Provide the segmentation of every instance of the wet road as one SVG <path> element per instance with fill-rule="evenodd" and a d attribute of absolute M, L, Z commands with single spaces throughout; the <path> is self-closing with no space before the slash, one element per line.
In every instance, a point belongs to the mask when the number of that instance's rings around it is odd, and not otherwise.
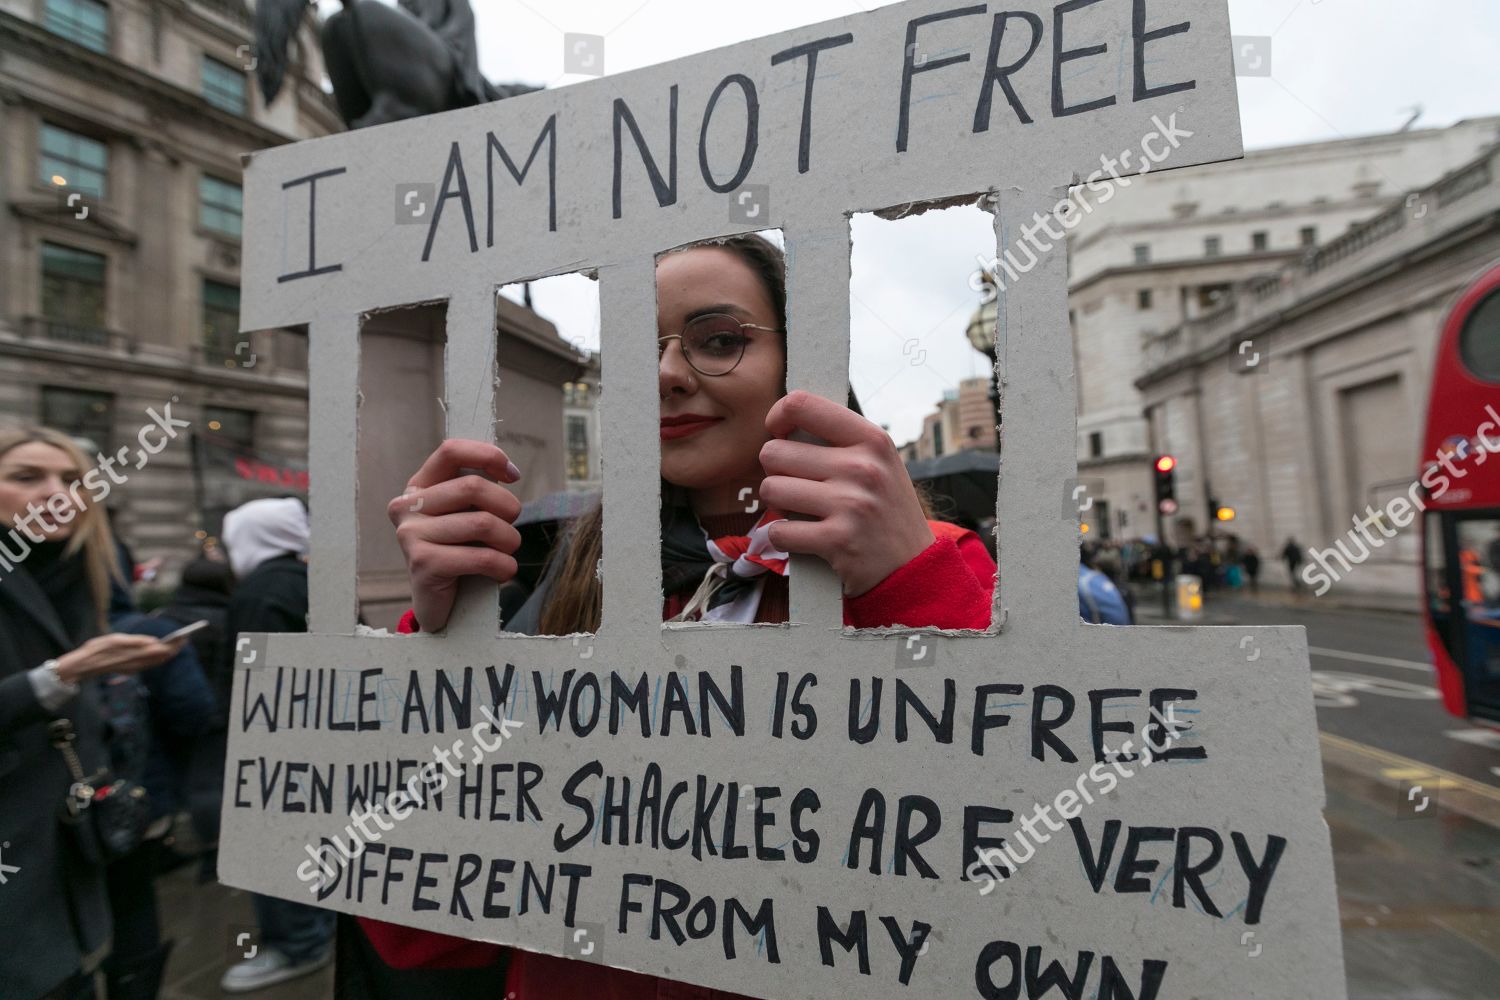
<path fill-rule="evenodd" d="M 1447 714 L 1436 693 L 1418 617 L 1401 613 L 1341 610 L 1316 605 L 1219 599 L 1211 600 L 1207 624 L 1295 624 L 1307 627 L 1328 795 L 1326 816 L 1332 834 L 1350 1000 L 1491 1000 L 1500 996 L 1500 736 Z"/>

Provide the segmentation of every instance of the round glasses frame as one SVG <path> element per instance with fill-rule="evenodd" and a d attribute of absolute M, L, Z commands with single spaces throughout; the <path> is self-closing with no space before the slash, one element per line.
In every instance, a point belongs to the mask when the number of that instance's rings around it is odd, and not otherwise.
<path fill-rule="evenodd" d="M 696 317 L 686 324 L 681 334 L 658 338 L 660 354 L 664 355 L 666 343 L 671 340 L 678 340 L 685 359 L 693 370 L 706 377 L 720 377 L 732 373 L 742 361 L 747 342 L 741 343 L 739 355 L 728 368 L 720 372 L 708 372 L 699 367 L 688 350 L 686 336 L 691 327 L 706 320 L 726 320 L 741 330 L 752 329 L 768 332 L 785 333 L 784 329 L 768 327 L 740 321 L 731 315 L 719 313 L 710 313 Z"/>

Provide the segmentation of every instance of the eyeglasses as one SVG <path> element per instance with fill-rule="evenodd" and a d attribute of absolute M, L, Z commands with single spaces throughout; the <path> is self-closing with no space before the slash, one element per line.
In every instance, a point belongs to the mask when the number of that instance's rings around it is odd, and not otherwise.
<path fill-rule="evenodd" d="M 674 339 L 679 340 L 685 358 L 693 369 L 704 376 L 715 377 L 726 375 L 735 369 L 741 361 L 750 338 L 744 333 L 747 328 L 783 334 L 784 330 L 741 322 L 729 315 L 716 313 L 699 316 L 689 322 L 681 334 L 659 338 L 659 358 L 664 355 L 667 342 Z"/>

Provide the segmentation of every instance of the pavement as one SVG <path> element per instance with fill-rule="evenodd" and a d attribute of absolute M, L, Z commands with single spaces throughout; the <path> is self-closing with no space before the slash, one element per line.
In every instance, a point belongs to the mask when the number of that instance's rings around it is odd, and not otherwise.
<path fill-rule="evenodd" d="M 1409 601 L 1370 605 L 1367 599 L 1332 601 L 1284 591 L 1264 591 L 1255 600 L 1241 593 L 1208 595 L 1201 624 L 1222 626 L 1292 624 L 1306 627 L 1328 802 L 1325 813 L 1332 837 L 1350 1000 L 1484 1000 L 1500 996 L 1500 734 L 1448 715 L 1437 694 L 1419 617 Z M 1159 605 L 1143 594 L 1137 608 L 1142 624 L 1164 624 Z"/>
<path fill-rule="evenodd" d="M 248 956 L 255 945 L 256 923 L 249 894 L 217 883 L 199 884 L 195 865 L 189 865 L 158 880 L 158 901 L 164 936 L 174 941 L 159 1000 L 214 1000 L 231 995 L 220 992 L 218 982 L 232 963 Z M 310 975 L 250 994 L 240 994 L 265 1000 L 322 1000 L 333 996 L 333 970 L 331 965 Z M 241 934 L 253 935 L 239 943 Z"/>
<path fill-rule="evenodd" d="M 1500 996 L 1500 733 L 1471 726 L 1446 714 L 1433 686 L 1420 623 L 1413 606 L 1372 606 L 1357 596 L 1338 602 L 1266 589 L 1254 600 L 1240 594 L 1209 594 L 1203 625 L 1299 624 L 1307 628 L 1328 803 L 1325 814 L 1332 836 L 1350 1000 L 1484 1000 Z M 191 868 L 163 877 L 158 887 L 166 934 L 175 940 L 163 1000 L 218 1000 L 218 978 L 238 955 L 235 937 L 255 926 L 247 894 L 217 885 L 198 885 Z M 332 996 L 332 970 L 251 994 L 264 1000 L 315 1000 Z M 1159 607 L 1144 594 L 1137 608 L 1143 624 L 1160 623 Z"/>

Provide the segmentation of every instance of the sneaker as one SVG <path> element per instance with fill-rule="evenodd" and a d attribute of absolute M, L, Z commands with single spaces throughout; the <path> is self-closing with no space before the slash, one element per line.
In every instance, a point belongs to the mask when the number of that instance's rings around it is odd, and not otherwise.
<path fill-rule="evenodd" d="M 243 993 L 257 990 L 315 972 L 327 966 L 332 960 L 333 950 L 330 946 L 320 956 L 295 964 L 279 949 L 272 947 L 263 947 L 259 954 L 249 959 L 236 963 L 222 976 L 219 989 L 227 993 Z"/>

